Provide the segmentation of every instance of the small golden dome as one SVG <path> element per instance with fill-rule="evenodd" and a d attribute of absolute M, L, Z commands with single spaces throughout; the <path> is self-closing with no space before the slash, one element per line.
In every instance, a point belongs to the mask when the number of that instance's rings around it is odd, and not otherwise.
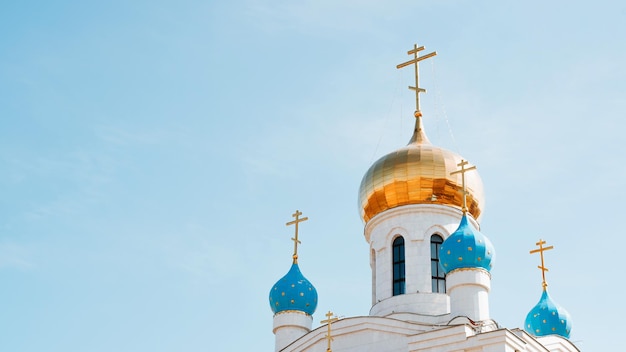
<path fill-rule="evenodd" d="M 460 173 L 450 175 L 459 169 L 457 165 L 463 160 L 458 154 L 432 145 L 425 135 L 421 121 L 421 113 L 415 112 L 416 122 L 413 136 L 408 145 L 384 156 L 374 163 L 365 174 L 360 185 L 359 200 L 362 219 L 367 222 L 376 215 L 394 207 L 412 204 L 436 204 L 447 205 L 462 208 L 463 200 L 462 178 Z M 465 173 L 465 179 L 467 191 L 467 207 L 470 214 L 476 219 L 480 216 L 484 203 L 483 183 L 477 171 L 473 171 Z"/>

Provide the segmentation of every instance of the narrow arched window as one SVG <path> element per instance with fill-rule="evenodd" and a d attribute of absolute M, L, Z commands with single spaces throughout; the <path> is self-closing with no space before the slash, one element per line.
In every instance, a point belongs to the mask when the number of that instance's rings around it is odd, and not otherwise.
<path fill-rule="evenodd" d="M 446 293 L 445 277 L 445 273 L 440 265 L 439 255 L 439 251 L 443 243 L 443 238 L 436 234 L 431 236 L 431 266 L 432 288 L 433 293 Z"/>
<path fill-rule="evenodd" d="M 393 295 L 399 295 L 405 293 L 405 252 L 404 239 L 400 236 L 395 239 L 392 246 L 393 250 Z"/>

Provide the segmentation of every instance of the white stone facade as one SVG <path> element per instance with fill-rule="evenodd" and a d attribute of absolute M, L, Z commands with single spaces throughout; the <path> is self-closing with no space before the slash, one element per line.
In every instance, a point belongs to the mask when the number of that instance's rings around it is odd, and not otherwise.
<path fill-rule="evenodd" d="M 366 224 L 364 234 L 370 246 L 370 262 L 372 270 L 372 305 L 369 316 L 345 318 L 332 323 L 332 351 L 337 352 L 537 352 L 573 352 L 580 351 L 568 340 L 557 335 L 540 338 L 534 337 L 520 329 L 508 329 L 500 327 L 490 317 L 489 308 L 490 274 L 483 269 L 460 269 L 450 272 L 446 278 L 446 293 L 432 293 L 431 252 L 430 237 L 438 233 L 445 241 L 457 228 L 463 213 L 458 208 L 439 205 L 408 205 L 388 210 L 375 216 Z M 288 311 L 274 315 L 274 332 L 276 336 L 276 351 L 287 352 L 327 352 L 327 325 L 311 330 L 312 317 L 301 312 Z M 406 293 L 393 296 L 392 242 L 398 236 L 403 236 L 405 244 Z M 470 217 L 471 224 L 478 228 L 477 222 Z"/>
<path fill-rule="evenodd" d="M 389 318 L 371 317 L 356 317 L 342 319 L 332 324 L 332 352 L 523 352 L 576 352 L 580 351 L 570 342 L 558 335 L 537 339 L 520 329 L 512 330 L 501 328 L 481 330 L 482 326 L 474 326 L 470 324 L 448 325 L 444 326 L 422 324 Z M 281 352 L 327 352 L 326 326 L 321 326 L 285 347 Z"/>
<path fill-rule="evenodd" d="M 274 315 L 273 324 L 273 332 L 275 335 L 275 351 L 281 351 L 284 347 L 311 331 L 312 323 L 312 316 L 303 312 L 290 310 L 277 313 Z"/>
<path fill-rule="evenodd" d="M 490 320 L 489 311 L 489 293 L 491 285 L 491 277 L 489 273 L 482 269 L 458 269 L 449 273 L 446 277 L 447 294 L 449 295 L 451 304 L 450 313 L 450 317 L 465 316 L 475 321 Z"/>
<path fill-rule="evenodd" d="M 373 274 L 373 304 L 370 315 L 385 316 L 393 313 L 404 312 L 438 316 L 448 314 L 450 310 L 449 296 L 444 293 L 432 293 L 431 250 L 430 240 L 432 235 L 439 235 L 445 240 L 458 227 L 462 214 L 461 209 L 440 205 L 420 204 L 422 205 L 408 205 L 391 209 L 377 215 L 368 222 L 365 227 L 365 239 L 370 243 L 370 251 Z M 392 248 L 392 243 L 397 236 L 403 236 L 405 243 L 405 266 L 406 294 L 393 297 Z M 476 222 L 472 220 L 474 225 L 479 226 Z"/>
<path fill-rule="evenodd" d="M 364 235 L 370 246 L 370 264 L 372 271 L 372 305 L 369 316 L 345 318 L 332 323 L 332 352 L 569 352 L 580 351 L 570 341 L 557 335 L 537 338 L 520 329 L 508 329 L 500 327 L 489 315 L 489 295 L 491 284 L 491 274 L 482 268 L 468 268 L 453 270 L 446 277 L 446 293 L 432 292 L 431 246 L 431 236 L 438 235 L 445 241 L 458 227 L 463 214 L 458 207 L 432 204 L 416 204 L 392 208 L 374 216 L 365 226 Z M 301 312 L 280 312 L 274 316 L 274 332 L 276 336 L 276 352 L 327 352 L 328 345 L 326 324 L 311 331 L 312 317 Z M 404 241 L 405 293 L 393 296 L 393 240 L 401 235 Z M 470 224 L 479 230 L 479 225 L 474 218 L 469 217 Z"/>

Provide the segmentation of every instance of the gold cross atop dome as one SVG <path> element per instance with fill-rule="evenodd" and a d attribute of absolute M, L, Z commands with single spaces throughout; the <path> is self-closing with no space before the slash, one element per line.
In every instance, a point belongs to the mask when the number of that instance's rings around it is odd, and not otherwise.
<path fill-rule="evenodd" d="M 547 284 L 545 276 L 545 272 L 549 270 L 545 267 L 544 260 L 544 251 L 550 250 L 554 248 L 553 246 L 543 247 L 543 245 L 547 243 L 541 239 L 535 244 L 540 248 L 533 250 L 532 249 L 529 254 L 540 253 L 541 261 L 541 265 L 537 267 L 542 271 L 542 286 L 545 291 Z"/>
<path fill-rule="evenodd" d="M 462 192 L 463 196 L 462 201 L 462 210 L 464 215 L 466 214 L 468 210 L 467 206 L 466 197 L 467 193 L 466 188 L 465 178 L 465 174 L 467 171 L 476 170 L 476 166 L 472 166 L 468 168 L 465 168 L 465 165 L 469 165 L 467 161 L 462 159 L 460 163 L 456 165 L 462 168 L 461 169 L 456 171 L 451 172 L 450 175 L 454 175 L 459 173 L 461 174 L 462 182 Z"/>
<path fill-rule="evenodd" d="M 409 86 L 408 88 L 415 91 L 416 101 L 416 110 L 415 115 L 416 117 L 421 116 L 419 97 L 419 93 L 426 93 L 425 89 L 419 87 L 419 68 L 418 63 L 421 61 L 434 56 L 437 55 L 436 51 L 425 55 L 420 57 L 417 53 L 425 49 L 423 45 L 419 47 L 414 43 L 414 48 L 406 53 L 409 55 L 413 55 L 415 57 L 413 59 L 403 63 L 397 65 L 397 69 L 405 67 L 411 64 L 414 64 L 415 76 L 415 86 Z"/>
<path fill-rule="evenodd" d="M 337 318 L 339 317 L 334 316 L 334 312 L 333 314 L 330 310 L 324 315 L 328 318 L 325 320 L 323 320 L 319 323 L 327 323 L 327 334 L 325 338 L 327 339 L 328 343 L 326 352 L 332 352 L 331 346 L 331 342 L 333 339 L 331 333 L 331 324 L 339 319 Z"/>
<path fill-rule="evenodd" d="M 298 244 L 302 243 L 298 240 L 298 224 L 301 222 L 308 220 L 308 217 L 299 218 L 299 216 L 303 214 L 299 210 L 295 210 L 297 211 L 291 216 L 295 218 L 295 220 L 286 223 L 286 226 L 295 225 L 295 237 L 291 238 L 294 242 L 294 246 L 293 263 L 296 264 L 298 259 L 297 250 Z"/>

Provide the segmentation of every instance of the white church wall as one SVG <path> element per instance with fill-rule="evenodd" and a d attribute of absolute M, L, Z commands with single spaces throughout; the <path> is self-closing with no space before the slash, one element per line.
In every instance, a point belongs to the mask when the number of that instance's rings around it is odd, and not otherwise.
<path fill-rule="evenodd" d="M 453 271 L 447 275 L 446 280 L 447 291 L 450 298 L 450 312 L 451 317 L 462 316 L 466 316 L 474 320 L 486 320 L 490 318 L 489 311 L 489 293 L 491 285 L 491 277 L 489 273 L 484 270 L 478 269 L 459 269 Z"/>
<path fill-rule="evenodd" d="M 398 295 L 379 302 L 371 308 L 370 315 L 377 316 L 385 316 L 396 313 L 417 313 L 420 315 L 429 315 L 434 316 L 447 315 L 449 311 L 449 296 L 445 294 L 430 293 L 408 294 Z"/>
<path fill-rule="evenodd" d="M 408 337 L 430 329 L 428 325 L 417 324 L 395 319 L 376 317 L 352 317 L 338 320 L 331 325 L 332 347 L 333 351 L 352 352 L 364 352 L 407 351 Z M 285 348 L 283 352 L 326 352 L 328 342 L 326 338 L 327 332 L 327 324 L 317 328 Z"/>
<path fill-rule="evenodd" d="M 279 351 L 292 342 L 296 340 L 310 331 L 312 326 L 312 316 L 306 314 L 306 313 L 298 311 L 283 311 L 274 315 L 273 324 L 273 331 L 275 335 L 275 351 Z"/>
<path fill-rule="evenodd" d="M 439 234 L 445 239 L 458 227 L 462 214 L 461 209 L 433 204 L 417 204 L 390 209 L 376 216 L 366 224 L 365 236 L 376 256 L 370 262 L 374 265 L 372 277 L 376 281 L 373 285 L 372 299 L 373 303 L 371 314 L 382 316 L 399 312 L 407 312 L 425 314 L 441 315 L 449 312 L 449 298 L 432 295 L 430 239 L 433 234 Z M 405 245 L 405 294 L 393 297 L 393 283 L 392 246 L 394 239 L 402 235 Z"/>

